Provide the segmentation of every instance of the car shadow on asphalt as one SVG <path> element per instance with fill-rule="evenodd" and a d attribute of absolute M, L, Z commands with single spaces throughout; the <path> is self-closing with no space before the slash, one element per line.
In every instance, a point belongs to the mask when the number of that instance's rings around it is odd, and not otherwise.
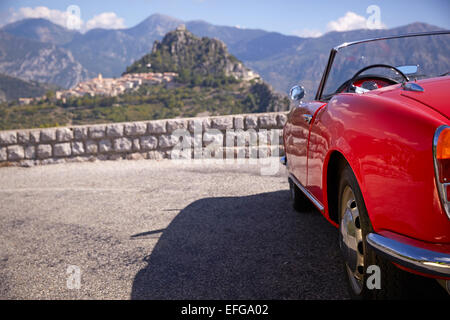
<path fill-rule="evenodd" d="M 195 201 L 182 210 L 162 233 L 156 245 L 146 258 L 147 266 L 140 270 L 134 278 L 131 295 L 131 299 L 344 299 L 348 298 L 337 239 L 337 230 L 332 226 L 317 212 L 298 213 L 292 209 L 288 190 L 238 197 L 207 198 Z M 141 234 L 150 234 L 154 231 L 150 230 Z"/>

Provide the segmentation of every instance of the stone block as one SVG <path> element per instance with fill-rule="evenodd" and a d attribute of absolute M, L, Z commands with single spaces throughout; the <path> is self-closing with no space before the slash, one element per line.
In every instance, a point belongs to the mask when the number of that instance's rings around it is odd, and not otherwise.
<path fill-rule="evenodd" d="M 71 143 L 72 149 L 72 155 L 79 156 L 77 155 L 81 155 L 85 153 L 84 145 L 83 142 L 79 141 L 75 142 L 73 142 Z"/>
<path fill-rule="evenodd" d="M 114 140 L 114 150 L 118 152 L 128 152 L 132 150 L 132 146 L 133 144 L 131 139 L 127 138 L 123 137 L 125 138 L 119 138 Z"/>
<path fill-rule="evenodd" d="M 37 157 L 40 159 L 44 159 L 52 157 L 52 146 L 48 144 L 42 144 L 37 147 Z"/>
<path fill-rule="evenodd" d="M 279 114 L 277 117 L 277 123 L 279 128 L 282 128 L 285 124 L 287 121 L 287 115 L 285 114 Z"/>
<path fill-rule="evenodd" d="M 277 115 L 275 114 L 268 114 L 260 116 L 259 117 L 259 128 L 262 129 L 268 129 L 275 128 L 278 126 L 277 121 Z"/>
<path fill-rule="evenodd" d="M 24 150 L 25 159 L 35 159 L 36 157 L 36 147 L 34 146 L 26 146 Z"/>
<path fill-rule="evenodd" d="M 105 139 L 103 140 L 101 140 L 98 145 L 98 149 L 100 153 L 105 153 L 109 152 L 113 150 L 113 148 L 111 140 Z"/>
<path fill-rule="evenodd" d="M 32 131 L 29 133 L 30 143 L 38 144 L 40 141 L 40 131 Z"/>
<path fill-rule="evenodd" d="M 245 119 L 245 129 L 256 129 L 258 126 L 258 117 L 256 116 L 246 116 Z"/>
<path fill-rule="evenodd" d="M 5 147 L 0 147 L 0 161 L 7 161 L 7 148 Z"/>
<path fill-rule="evenodd" d="M 159 134 L 166 133 L 166 121 L 152 121 L 147 124 L 149 134 Z"/>
<path fill-rule="evenodd" d="M 25 144 L 29 144 L 30 142 L 30 133 L 28 132 L 21 131 L 17 132 L 17 139 L 18 143 L 23 145 Z"/>
<path fill-rule="evenodd" d="M 135 136 L 139 135 L 143 135 L 146 133 L 147 129 L 147 125 L 146 123 L 138 122 L 134 122 L 132 123 L 128 123 L 124 125 L 124 129 L 125 135 Z"/>
<path fill-rule="evenodd" d="M 239 129 L 243 130 L 244 128 L 244 117 L 240 116 L 235 116 L 234 119 L 234 129 Z"/>
<path fill-rule="evenodd" d="M 21 146 L 17 145 L 7 146 L 8 160 L 10 161 L 14 161 L 23 160 L 25 156 L 24 153 L 24 148 Z"/>
<path fill-rule="evenodd" d="M 211 127 L 210 119 L 208 118 L 200 118 L 196 119 L 192 119 L 188 120 L 188 129 L 190 133 L 197 133 L 202 134 L 204 130 L 206 130 Z"/>
<path fill-rule="evenodd" d="M 75 127 L 77 128 L 73 128 L 73 131 L 75 140 L 84 140 L 88 138 L 88 128 L 86 127 Z"/>
<path fill-rule="evenodd" d="M 170 135 L 163 135 L 159 137 L 159 148 L 169 148 L 175 146 L 179 141 L 179 140 L 176 136 Z"/>
<path fill-rule="evenodd" d="M 16 132 L 10 131 L 6 131 L 8 132 L 0 132 L 0 143 L 1 145 L 5 145 L 16 144 L 17 142 L 17 136 Z"/>
<path fill-rule="evenodd" d="M 223 130 L 232 129 L 233 127 L 233 117 L 218 117 L 216 118 L 212 118 L 211 121 L 211 127 L 215 129 Z"/>
<path fill-rule="evenodd" d="M 93 139 L 101 139 L 105 137 L 106 133 L 106 127 L 103 125 L 99 125 L 101 126 L 95 126 L 89 127 L 89 137 Z"/>
<path fill-rule="evenodd" d="M 60 128 L 56 130 L 56 138 L 58 142 L 67 142 L 73 140 L 73 131 L 68 128 Z"/>
<path fill-rule="evenodd" d="M 187 129 L 187 121 L 182 119 L 175 119 L 173 120 L 168 120 L 167 123 L 167 132 L 170 133 L 174 132 L 175 130 L 182 129 Z"/>
<path fill-rule="evenodd" d="M 86 153 L 91 154 L 96 154 L 98 151 L 98 147 L 97 142 L 92 140 L 88 140 L 85 145 L 86 147 L 85 149 Z"/>
<path fill-rule="evenodd" d="M 118 137 L 122 137 L 124 132 L 124 128 L 123 124 L 111 124 L 113 125 L 108 125 L 106 128 L 106 134 L 108 137 L 112 137 L 114 138 Z"/>
<path fill-rule="evenodd" d="M 140 139 L 139 138 L 135 138 L 134 140 L 133 138 L 133 143 L 132 150 L 135 151 L 140 151 L 141 147 L 140 143 Z"/>
<path fill-rule="evenodd" d="M 52 142 L 56 140 L 56 130 L 54 129 L 45 129 L 40 132 L 40 142 Z"/>
<path fill-rule="evenodd" d="M 54 145 L 54 156 L 59 157 L 66 157 L 71 155 L 71 144 L 69 143 L 60 143 Z"/>

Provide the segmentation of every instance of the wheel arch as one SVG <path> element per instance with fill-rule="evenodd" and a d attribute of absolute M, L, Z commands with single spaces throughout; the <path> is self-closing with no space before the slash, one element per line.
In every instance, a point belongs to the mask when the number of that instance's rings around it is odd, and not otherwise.
<path fill-rule="evenodd" d="M 365 199 L 364 194 L 366 190 L 362 187 L 363 182 L 358 176 L 359 170 L 358 163 L 351 161 L 351 158 L 346 157 L 342 151 L 338 149 L 334 149 L 329 151 L 325 164 L 326 170 L 324 176 L 324 184 L 326 187 L 324 191 L 324 197 L 326 200 L 328 219 L 333 222 L 338 226 L 339 224 L 338 202 L 339 194 L 339 183 L 342 171 L 347 164 L 354 174 L 362 195 L 363 199 Z"/>
<path fill-rule="evenodd" d="M 338 217 L 338 203 L 339 183 L 340 175 L 342 170 L 348 162 L 347 160 L 341 152 L 334 149 L 329 155 L 326 167 L 326 175 L 325 173 L 326 187 L 325 195 L 326 200 L 328 216 L 329 219 L 338 225 L 339 224 Z"/>

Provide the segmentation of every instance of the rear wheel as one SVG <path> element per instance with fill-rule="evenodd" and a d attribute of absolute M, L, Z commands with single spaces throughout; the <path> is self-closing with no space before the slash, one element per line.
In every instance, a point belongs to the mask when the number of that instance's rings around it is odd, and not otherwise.
<path fill-rule="evenodd" d="M 341 217 L 340 222 L 340 230 L 339 235 L 340 243 L 340 247 L 344 257 L 345 264 L 345 268 L 351 289 L 354 294 L 359 295 L 363 289 L 364 285 L 363 281 L 364 279 L 365 265 L 364 246 L 363 235 L 359 210 L 353 190 L 348 184 L 342 190 L 340 205 L 340 213 Z"/>

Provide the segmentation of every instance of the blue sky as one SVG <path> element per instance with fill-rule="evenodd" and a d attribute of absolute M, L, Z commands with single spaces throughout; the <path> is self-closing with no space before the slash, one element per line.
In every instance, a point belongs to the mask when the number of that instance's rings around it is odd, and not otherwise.
<path fill-rule="evenodd" d="M 279 32 L 285 34 L 294 34 L 306 36 L 317 36 L 331 30 L 347 30 L 364 26 L 365 20 L 372 14 L 365 12 L 370 5 L 377 5 L 380 9 L 381 26 L 390 28 L 418 21 L 427 23 L 450 29 L 450 0 L 408 0 L 385 1 L 363 0 L 342 1 L 260 0 L 125 0 L 120 1 L 68 0 L 1 0 L 0 7 L 0 20 L 2 24 L 26 17 L 49 16 L 56 22 L 61 21 L 61 16 L 70 5 L 77 5 L 80 9 L 84 30 L 96 27 L 108 27 L 113 28 L 132 27 L 150 15 L 156 13 L 164 14 L 187 21 L 192 20 L 203 20 L 214 24 L 255 28 Z"/>

